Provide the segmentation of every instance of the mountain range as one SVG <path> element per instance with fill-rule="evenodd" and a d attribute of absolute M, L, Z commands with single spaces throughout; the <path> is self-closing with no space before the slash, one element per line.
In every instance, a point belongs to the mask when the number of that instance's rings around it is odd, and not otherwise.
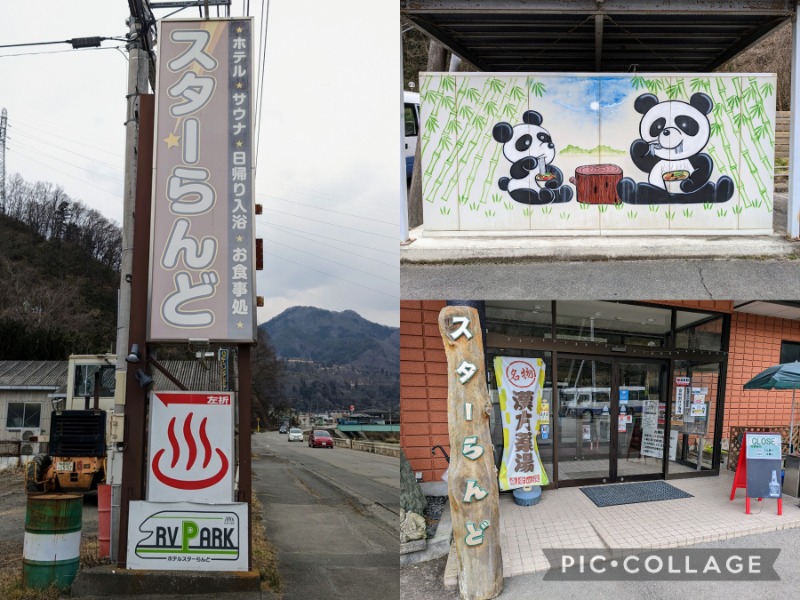
<path fill-rule="evenodd" d="M 399 329 L 368 321 L 352 310 L 338 312 L 304 306 L 295 306 L 258 326 L 266 331 L 278 357 L 284 365 L 284 390 L 293 407 L 303 410 L 333 410 L 354 405 L 357 411 L 369 409 L 391 409 L 399 406 Z"/>

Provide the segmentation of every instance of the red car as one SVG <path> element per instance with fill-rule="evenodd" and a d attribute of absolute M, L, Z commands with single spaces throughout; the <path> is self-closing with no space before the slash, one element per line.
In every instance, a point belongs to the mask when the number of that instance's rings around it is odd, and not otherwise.
<path fill-rule="evenodd" d="M 308 442 L 309 447 L 326 447 L 333 448 L 333 440 L 329 432 L 324 430 L 312 430 L 309 435 Z"/>

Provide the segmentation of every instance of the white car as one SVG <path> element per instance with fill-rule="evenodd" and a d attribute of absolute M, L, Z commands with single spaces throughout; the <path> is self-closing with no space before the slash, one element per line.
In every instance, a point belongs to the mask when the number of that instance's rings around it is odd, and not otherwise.
<path fill-rule="evenodd" d="M 288 435 L 288 442 L 297 441 L 303 442 L 303 433 L 300 429 L 296 428 L 290 428 Z"/>

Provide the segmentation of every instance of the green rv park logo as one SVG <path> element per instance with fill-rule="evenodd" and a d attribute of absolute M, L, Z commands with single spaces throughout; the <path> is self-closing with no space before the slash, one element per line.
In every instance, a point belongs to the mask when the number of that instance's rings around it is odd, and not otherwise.
<path fill-rule="evenodd" d="M 235 512 L 221 511 L 186 511 L 164 510 L 155 513 L 146 518 L 139 527 L 139 532 L 143 535 L 134 548 L 136 556 L 142 559 L 192 563 L 192 569 L 199 564 L 221 561 L 237 561 L 240 555 L 240 525 L 239 516 Z"/>

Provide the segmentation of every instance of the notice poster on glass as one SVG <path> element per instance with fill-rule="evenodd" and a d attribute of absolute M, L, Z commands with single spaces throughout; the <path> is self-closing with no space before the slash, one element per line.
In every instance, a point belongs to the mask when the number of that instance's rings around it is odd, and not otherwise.
<path fill-rule="evenodd" d="M 643 405 L 642 426 L 642 438 L 641 455 L 659 458 L 663 455 L 664 433 L 663 429 L 658 429 L 659 417 L 659 403 L 655 400 L 646 400 Z"/>
<path fill-rule="evenodd" d="M 545 366 L 542 360 L 516 357 L 495 357 L 494 368 L 498 388 L 503 428 L 504 449 L 499 475 L 499 485 L 501 490 L 509 490 L 525 486 L 536 485 L 543 486 L 550 482 L 540 460 L 536 439 L 539 434 L 543 408 L 542 393 L 545 376 Z M 549 403 L 546 408 L 549 422 Z"/>

